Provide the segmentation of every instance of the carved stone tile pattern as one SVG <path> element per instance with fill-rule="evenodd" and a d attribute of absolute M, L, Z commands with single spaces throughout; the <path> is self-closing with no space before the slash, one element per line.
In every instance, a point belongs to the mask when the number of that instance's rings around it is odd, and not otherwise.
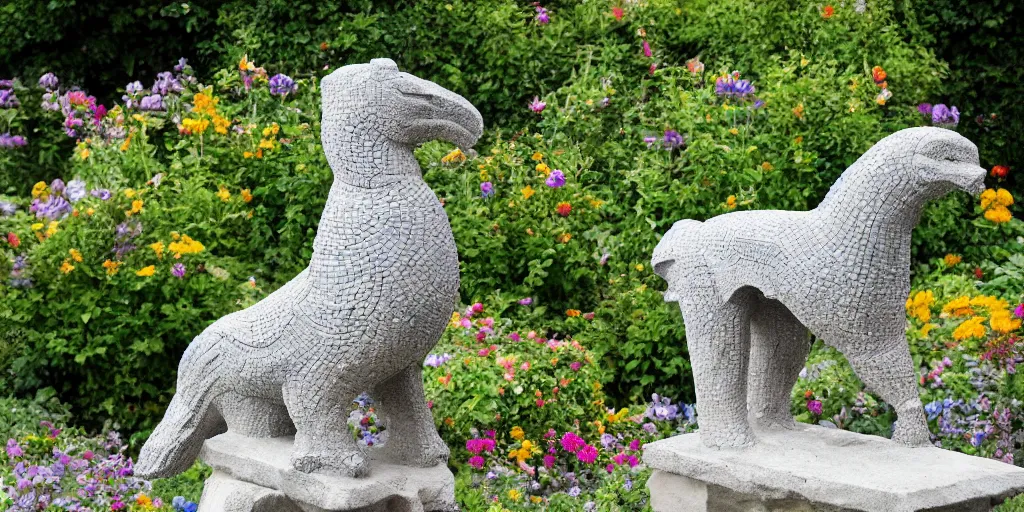
<path fill-rule="evenodd" d="M 435 84 L 401 72 L 389 59 L 375 59 L 369 63 L 342 67 L 322 80 L 322 144 L 335 178 L 314 240 L 314 252 L 308 268 L 258 304 L 217 320 L 191 343 L 180 362 L 177 390 L 164 417 L 143 448 L 135 471 L 143 477 L 165 477 L 191 467 L 205 439 L 227 430 L 250 437 L 296 436 L 291 462 L 299 471 L 361 476 L 368 471 L 367 459 L 353 440 L 346 421 L 351 401 L 363 391 L 370 391 L 389 430 L 389 441 L 378 456 L 391 463 L 429 468 L 448 459 L 448 450 L 437 434 L 423 395 L 421 368 L 424 357 L 438 341 L 453 311 L 459 287 L 458 257 L 451 229 L 441 203 L 423 180 L 412 148 L 431 139 L 447 140 L 468 151 L 483 131 L 481 114 L 465 99 Z"/>
<path fill-rule="evenodd" d="M 744 446 L 755 441 L 752 427 L 792 427 L 794 421 L 789 411 L 790 394 L 809 351 L 809 331 L 844 354 L 863 383 L 895 408 L 899 417 L 893 438 L 910 446 L 929 444 L 929 433 L 917 391 L 914 367 L 905 338 L 905 304 L 909 291 L 911 233 L 926 202 L 958 188 L 979 195 L 985 177 L 975 145 L 953 131 L 931 127 L 904 129 L 879 141 L 844 172 L 818 207 L 809 211 L 747 211 L 727 213 L 703 222 L 685 219 L 675 223 L 655 249 L 652 262 L 656 272 L 668 282 L 665 300 L 680 302 L 694 375 L 702 440 L 707 446 L 726 447 Z"/>

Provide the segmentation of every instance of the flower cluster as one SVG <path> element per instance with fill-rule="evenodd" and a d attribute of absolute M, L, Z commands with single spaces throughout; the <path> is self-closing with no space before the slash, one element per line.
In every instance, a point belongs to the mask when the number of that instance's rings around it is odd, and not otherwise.
<path fill-rule="evenodd" d="M 984 213 L 984 217 L 995 224 L 1008 222 L 1013 218 L 1009 208 L 1014 202 L 1012 195 L 1005 189 L 1000 188 L 995 190 L 991 189 L 986 189 L 981 196 L 981 207 Z"/>
<path fill-rule="evenodd" d="M 755 93 L 756 89 L 750 81 L 745 79 L 740 79 L 740 74 L 737 70 L 732 73 L 717 77 L 715 83 L 715 93 L 720 96 L 728 98 L 732 98 L 741 100 L 750 97 Z"/>
<path fill-rule="evenodd" d="M 874 66 L 872 69 L 872 78 L 874 82 L 881 90 L 876 97 L 875 100 L 879 105 L 883 105 L 893 96 L 889 89 L 887 80 L 888 76 L 885 70 L 880 66 Z"/>
<path fill-rule="evenodd" d="M 936 126 L 950 127 L 954 127 L 958 125 L 960 118 L 960 112 L 956 106 L 948 107 L 944 104 L 932 105 L 928 103 L 923 103 L 918 105 L 918 111 L 923 115 L 929 118 L 932 124 Z"/>

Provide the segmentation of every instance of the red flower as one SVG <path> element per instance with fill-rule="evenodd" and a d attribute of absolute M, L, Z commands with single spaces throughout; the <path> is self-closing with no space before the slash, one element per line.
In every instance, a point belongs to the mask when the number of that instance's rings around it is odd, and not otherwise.
<path fill-rule="evenodd" d="M 992 176 L 1001 179 L 1006 178 L 1009 172 L 1009 167 L 1002 165 L 997 165 L 992 168 L 991 173 Z"/>
<path fill-rule="evenodd" d="M 887 74 L 884 69 L 880 66 L 874 66 L 872 69 L 872 76 L 875 83 L 880 85 L 884 83 L 887 78 Z"/>
<path fill-rule="evenodd" d="M 976 279 L 982 279 L 984 275 L 982 269 L 979 268 L 981 267 L 976 267 L 974 271 L 974 276 L 975 274 Z"/>
<path fill-rule="evenodd" d="M 563 217 L 569 216 L 572 210 L 571 204 L 567 202 L 561 202 L 557 204 L 556 209 L 557 213 Z"/>
<path fill-rule="evenodd" d="M 823 8 L 822 15 L 823 18 L 828 19 L 834 16 L 835 12 L 834 6 L 828 5 Z"/>
<path fill-rule="evenodd" d="M 17 248 L 21 242 L 18 236 L 12 232 L 7 233 L 7 241 L 13 248 Z"/>
<path fill-rule="evenodd" d="M 614 17 L 615 17 L 617 21 L 621 21 L 623 18 L 625 13 L 623 9 L 620 7 L 613 7 L 612 9 L 612 13 Z"/>

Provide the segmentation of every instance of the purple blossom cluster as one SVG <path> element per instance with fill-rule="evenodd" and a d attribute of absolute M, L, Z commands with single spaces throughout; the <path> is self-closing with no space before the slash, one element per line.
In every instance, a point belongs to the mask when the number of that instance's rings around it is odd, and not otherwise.
<path fill-rule="evenodd" d="M 424 366 L 428 366 L 436 368 L 442 366 L 453 358 L 452 354 L 445 353 L 440 355 L 434 354 L 430 354 L 425 358 Z"/>
<path fill-rule="evenodd" d="M 12 148 L 24 146 L 28 143 L 25 137 L 20 135 L 13 135 L 13 136 L 9 133 L 0 134 L 0 148 Z"/>
<path fill-rule="evenodd" d="M 953 127 L 958 125 L 960 118 L 960 112 L 956 106 L 948 107 L 944 104 L 938 104 L 934 105 L 927 103 L 918 104 L 918 111 L 923 115 L 930 118 L 932 124 L 936 126 Z"/>
<path fill-rule="evenodd" d="M 14 80 L 0 80 L 0 109 L 11 109 L 20 107 L 20 102 L 16 96 L 14 89 Z"/>
<path fill-rule="evenodd" d="M 12 288 L 31 288 L 33 285 L 32 279 L 28 277 L 28 262 L 26 254 L 21 254 L 14 258 L 12 269 L 9 276 L 9 283 Z"/>
<path fill-rule="evenodd" d="M 268 84 L 271 95 L 279 95 L 284 97 L 298 89 L 297 85 L 291 77 L 283 74 L 277 74 L 270 78 Z"/>
<path fill-rule="evenodd" d="M 137 248 L 133 240 L 142 234 L 143 230 L 142 223 L 136 220 L 130 220 L 118 224 L 115 228 L 115 244 L 111 251 L 115 254 L 115 258 L 119 260 Z"/>
<path fill-rule="evenodd" d="M 61 220 L 72 212 L 73 204 L 86 197 L 86 185 L 84 181 L 75 179 L 66 184 L 59 177 L 51 183 L 40 196 L 33 199 L 29 209 L 38 219 Z"/>
<path fill-rule="evenodd" d="M 716 94 L 727 98 L 746 99 L 752 95 L 756 90 L 752 83 L 748 80 L 739 78 L 740 73 L 735 71 L 730 75 L 721 76 L 716 79 L 715 86 L 715 90 Z"/>
<path fill-rule="evenodd" d="M 545 25 L 550 22 L 550 18 L 547 9 L 537 4 L 535 8 L 536 12 L 536 16 L 535 18 L 538 24 Z"/>
<path fill-rule="evenodd" d="M 45 437 L 28 436 L 21 442 L 12 438 L 7 441 L 5 451 L 10 474 L 1 488 L 11 502 L 6 510 L 10 512 L 24 512 L 46 510 L 65 510 L 71 512 L 82 512 L 102 510 L 128 510 L 129 505 L 151 489 L 150 482 L 134 477 L 133 462 L 125 453 L 126 448 L 116 433 L 97 439 L 64 439 L 61 430 L 46 422 L 40 423 L 51 432 Z M 150 502 L 155 509 L 165 506 L 160 498 L 151 498 Z M 180 498 L 183 507 L 189 503 Z M 189 510 L 176 506 L 174 510 Z"/>

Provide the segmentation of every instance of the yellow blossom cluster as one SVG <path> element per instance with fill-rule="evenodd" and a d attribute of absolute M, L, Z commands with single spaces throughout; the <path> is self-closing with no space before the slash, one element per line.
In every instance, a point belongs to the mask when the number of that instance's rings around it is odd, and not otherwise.
<path fill-rule="evenodd" d="M 523 440 L 520 447 L 512 450 L 509 454 L 509 458 L 516 459 L 519 464 L 531 458 L 535 455 L 541 453 L 541 450 L 529 440 Z"/>
<path fill-rule="evenodd" d="M 442 156 L 441 162 L 445 164 L 459 163 L 467 161 L 467 156 L 458 148 L 456 148 L 443 157 Z"/>
<path fill-rule="evenodd" d="M 947 267 L 952 267 L 960 263 L 963 259 L 958 255 L 952 254 L 948 254 L 942 259 Z"/>
<path fill-rule="evenodd" d="M 984 217 L 995 224 L 1008 222 L 1012 219 L 1012 215 L 1008 207 L 1013 204 L 1014 200 L 1010 192 L 1001 188 L 996 190 L 990 189 L 986 189 L 981 195 L 981 207 L 984 212 Z"/>
<path fill-rule="evenodd" d="M 277 136 L 280 131 L 280 126 L 275 122 L 266 127 L 262 131 L 262 138 L 258 144 L 255 152 L 249 151 L 245 151 L 242 156 L 247 159 L 254 158 L 261 159 L 264 155 L 264 150 L 272 150 L 277 148 Z"/>
<path fill-rule="evenodd" d="M 956 328 L 953 333 L 953 338 L 958 341 L 974 338 L 983 338 L 987 332 L 984 323 L 987 318 L 990 329 L 997 333 L 1004 334 L 1012 332 L 1020 328 L 1022 320 L 1014 317 L 1009 309 L 1009 304 L 1004 300 L 991 296 L 982 295 L 974 297 L 960 296 L 947 303 L 942 310 L 944 316 L 960 317 L 964 316 L 969 317 Z M 988 317 L 975 313 L 979 309 L 987 310 Z"/>
<path fill-rule="evenodd" d="M 212 122 L 215 133 L 226 135 L 231 124 L 229 120 L 219 115 L 216 109 L 219 99 L 206 92 L 199 92 L 194 95 L 191 112 L 198 117 L 192 118 L 186 118 L 181 121 L 181 130 L 190 134 L 203 134 L 209 127 Z"/>
<path fill-rule="evenodd" d="M 545 176 L 550 175 L 551 169 L 544 161 L 543 163 L 544 155 L 539 152 L 535 152 L 531 157 L 532 160 L 538 162 L 535 167 L 535 170 L 545 175 Z"/>
<path fill-rule="evenodd" d="M 187 235 L 183 235 L 177 236 L 176 232 L 171 234 L 174 241 L 169 244 L 167 248 L 173 254 L 175 259 L 179 259 L 183 254 L 196 254 L 203 251 L 205 248 L 203 244 L 193 239 Z"/>
<path fill-rule="evenodd" d="M 929 290 L 925 291 L 919 291 L 907 300 L 906 307 L 908 314 L 924 323 L 928 323 L 931 319 L 931 307 L 935 301 L 934 295 L 932 291 Z"/>

